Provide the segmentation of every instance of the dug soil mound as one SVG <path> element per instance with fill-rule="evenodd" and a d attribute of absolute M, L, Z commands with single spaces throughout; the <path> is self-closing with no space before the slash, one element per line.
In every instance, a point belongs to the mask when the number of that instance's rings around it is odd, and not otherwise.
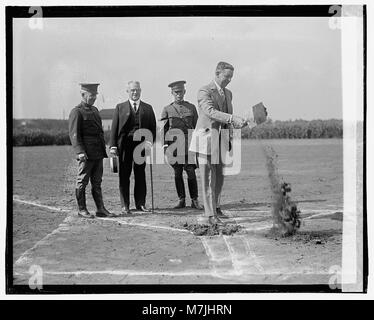
<path fill-rule="evenodd" d="M 292 235 L 287 235 L 281 234 L 277 228 L 271 228 L 265 236 L 266 238 L 281 242 L 283 244 L 288 244 L 289 242 L 305 244 L 306 245 L 310 244 L 313 245 L 324 245 L 324 244 L 340 242 L 341 240 L 341 232 L 338 230 L 309 231 L 299 231 Z"/>
<path fill-rule="evenodd" d="M 231 235 L 239 231 L 242 228 L 238 225 L 228 224 L 220 226 L 219 224 L 208 225 L 192 224 L 184 223 L 182 227 L 192 232 L 194 235 L 199 236 L 205 236 L 226 235 Z"/>

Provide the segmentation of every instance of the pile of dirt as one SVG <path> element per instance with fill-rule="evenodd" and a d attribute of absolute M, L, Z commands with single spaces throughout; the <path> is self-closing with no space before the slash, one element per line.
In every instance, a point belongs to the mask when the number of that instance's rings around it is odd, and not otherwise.
<path fill-rule="evenodd" d="M 330 230 L 332 231 L 323 231 L 299 232 L 291 237 L 292 240 L 298 242 L 302 242 L 305 244 L 311 243 L 312 244 L 325 244 L 329 242 L 335 242 L 337 234 L 335 230 Z M 340 235 L 337 236 L 340 238 Z"/>
<path fill-rule="evenodd" d="M 316 245 L 322 245 L 326 244 L 330 242 L 336 242 L 341 238 L 341 234 L 337 234 L 336 230 L 324 231 L 309 231 L 299 232 L 292 235 L 288 235 L 280 233 L 278 228 L 272 228 L 264 237 L 277 241 L 279 240 L 282 244 L 288 244 L 288 242 L 307 244 Z"/>
<path fill-rule="evenodd" d="M 289 183 L 283 182 L 278 173 L 278 167 L 277 160 L 278 156 L 275 151 L 271 146 L 263 146 L 263 150 L 266 160 L 266 166 L 272 194 L 272 212 L 274 228 L 278 228 L 278 233 L 287 236 L 293 235 L 300 226 L 300 212 L 297 208 L 296 203 L 293 202 L 288 194 L 291 190 L 291 187 Z"/>
<path fill-rule="evenodd" d="M 220 225 L 216 224 L 211 225 L 189 224 L 187 222 L 183 224 L 183 228 L 184 228 L 192 232 L 194 235 L 199 236 L 205 236 L 226 235 L 231 235 L 239 231 L 241 228 L 239 225 L 229 224 Z"/>

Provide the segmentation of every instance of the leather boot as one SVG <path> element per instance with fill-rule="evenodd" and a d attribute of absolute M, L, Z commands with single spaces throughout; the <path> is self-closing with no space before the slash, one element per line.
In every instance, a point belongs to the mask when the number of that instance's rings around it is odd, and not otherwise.
<path fill-rule="evenodd" d="M 94 216 L 88 211 L 86 207 L 86 203 L 85 190 L 83 189 L 76 189 L 75 192 L 78 205 L 78 215 L 85 218 L 94 218 Z"/>
<path fill-rule="evenodd" d="M 96 188 L 92 188 L 92 195 L 97 208 L 96 212 L 96 216 L 99 217 L 115 217 L 115 215 L 109 212 L 104 206 L 101 190 Z"/>
<path fill-rule="evenodd" d="M 178 209 L 185 208 L 186 206 L 185 199 L 183 198 L 181 199 L 180 199 L 177 205 L 177 206 L 174 207 L 174 209 Z"/>
<path fill-rule="evenodd" d="M 216 210 L 217 217 L 221 219 L 223 218 L 226 219 L 224 218 L 229 218 L 228 216 L 223 213 L 220 207 L 217 207 Z"/>

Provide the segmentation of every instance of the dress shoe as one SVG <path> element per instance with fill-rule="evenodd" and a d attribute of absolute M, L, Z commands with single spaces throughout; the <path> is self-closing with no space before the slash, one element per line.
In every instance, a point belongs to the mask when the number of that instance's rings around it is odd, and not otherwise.
<path fill-rule="evenodd" d="M 99 209 L 97 209 L 96 214 L 97 217 L 116 217 L 116 215 L 110 212 L 104 207 L 103 207 Z"/>
<path fill-rule="evenodd" d="M 136 209 L 143 212 L 150 212 L 150 210 L 148 209 L 143 205 L 139 206 L 137 206 Z"/>
<path fill-rule="evenodd" d="M 200 216 L 202 217 L 198 217 L 198 223 L 201 225 L 223 225 L 224 223 L 218 218 L 214 216 L 208 216 L 210 217 L 204 216 Z"/>
<path fill-rule="evenodd" d="M 123 208 L 122 206 L 121 213 L 123 215 L 128 215 L 132 214 L 132 213 L 129 207 L 128 206 L 124 206 Z"/>
<path fill-rule="evenodd" d="M 200 205 L 198 199 L 192 199 L 191 202 L 191 208 L 198 209 L 198 210 L 202 210 L 204 209 L 202 205 Z"/>
<path fill-rule="evenodd" d="M 211 216 L 210 218 L 209 216 L 209 221 L 210 225 L 224 225 L 225 223 L 219 219 L 219 218 L 215 216 Z"/>
<path fill-rule="evenodd" d="M 178 203 L 174 208 L 175 209 L 181 209 L 186 207 L 185 199 L 180 199 Z"/>
<path fill-rule="evenodd" d="M 83 210 L 79 210 L 78 213 L 79 216 L 85 218 L 93 219 L 94 218 L 94 214 L 93 216 L 87 209 L 81 209 Z"/>
<path fill-rule="evenodd" d="M 223 219 L 225 219 L 230 218 L 228 216 L 223 213 L 220 207 L 217 207 L 216 209 L 217 217 Z"/>
<path fill-rule="evenodd" d="M 199 216 L 197 219 L 198 224 L 203 225 L 208 225 L 210 224 L 210 220 L 208 219 L 211 217 L 205 216 Z"/>

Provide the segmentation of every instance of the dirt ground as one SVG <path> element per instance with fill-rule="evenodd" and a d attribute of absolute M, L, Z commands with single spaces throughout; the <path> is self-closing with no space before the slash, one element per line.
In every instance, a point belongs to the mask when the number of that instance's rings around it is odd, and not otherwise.
<path fill-rule="evenodd" d="M 222 209 L 229 217 L 227 223 L 241 226 L 240 231 L 231 236 L 197 237 L 184 228 L 184 224 L 195 224 L 201 212 L 190 208 L 179 210 L 170 210 L 176 203 L 176 195 L 171 168 L 166 165 L 153 165 L 155 214 L 142 214 L 135 212 L 131 217 L 85 220 L 77 217 L 74 196 L 74 183 L 76 164 L 70 146 L 54 147 L 19 147 L 13 149 L 13 242 L 14 284 L 28 284 L 30 266 L 37 265 L 43 269 L 43 284 L 172 284 L 176 283 L 193 284 L 260 284 L 328 284 L 330 267 L 341 266 L 343 189 L 342 140 L 326 140 L 297 140 L 243 141 L 242 152 L 242 167 L 240 175 L 226 177 L 222 199 Z M 261 144 L 271 144 L 279 156 L 279 173 L 292 187 L 291 198 L 296 201 L 301 212 L 302 222 L 300 230 L 293 237 L 285 238 L 272 233 L 270 190 Z M 120 212 L 118 185 L 118 175 L 109 172 L 109 164 L 106 160 L 103 180 L 104 200 L 107 208 L 116 213 Z M 95 211 L 88 187 L 88 210 Z M 149 176 L 147 204 L 151 205 Z"/>

